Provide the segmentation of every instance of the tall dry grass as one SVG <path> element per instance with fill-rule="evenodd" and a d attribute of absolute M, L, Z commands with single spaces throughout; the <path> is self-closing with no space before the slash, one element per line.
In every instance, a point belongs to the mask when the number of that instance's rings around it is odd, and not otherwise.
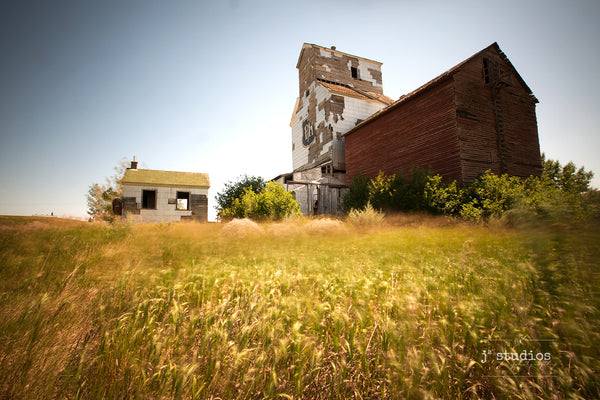
<path fill-rule="evenodd" d="M 597 229 L 563 227 L 527 232 L 414 215 L 391 216 L 377 229 L 364 230 L 335 220 L 296 221 L 250 227 L 247 222 L 231 225 L 186 223 L 111 227 L 83 225 L 46 229 L 0 229 L 0 398 L 234 398 L 238 399 L 453 398 L 595 398 L 600 394 L 598 335 L 599 310 Z M 552 364 L 482 361 L 482 350 L 551 354 Z"/>

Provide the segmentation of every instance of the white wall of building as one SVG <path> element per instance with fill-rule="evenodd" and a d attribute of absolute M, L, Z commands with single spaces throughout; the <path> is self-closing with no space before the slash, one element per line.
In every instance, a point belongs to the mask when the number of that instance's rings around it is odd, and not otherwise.
<path fill-rule="evenodd" d="M 142 186 L 124 185 L 123 193 L 123 197 L 135 197 L 140 211 L 139 215 L 130 214 L 126 217 L 135 221 L 137 220 L 145 222 L 155 223 L 162 222 L 176 222 L 180 221 L 182 216 L 192 216 L 192 210 L 176 210 L 176 204 L 169 204 L 169 199 L 177 199 L 177 192 L 187 192 L 191 194 L 208 196 L 208 189 L 190 188 L 163 187 L 149 186 Z M 156 209 L 142 209 L 142 196 L 143 190 L 156 190 Z"/>
<path fill-rule="evenodd" d="M 382 71 L 380 64 L 372 63 L 362 59 L 358 59 L 358 66 L 359 76 L 361 80 L 370 82 L 376 87 L 383 87 L 382 83 L 378 82 L 372 75 L 370 70 Z M 348 68 L 351 69 L 351 65 L 349 62 Z"/>
<path fill-rule="evenodd" d="M 310 93 L 309 96 L 303 96 L 301 100 L 302 107 L 300 112 L 295 116 L 292 128 L 292 137 L 293 149 L 292 153 L 294 170 L 309 163 L 308 157 L 309 155 L 309 147 L 303 145 L 303 130 L 302 125 L 304 120 L 308 117 L 309 113 Z M 320 85 L 314 81 L 309 88 L 309 92 L 315 94 L 317 107 L 316 120 L 314 126 L 315 130 L 325 118 L 325 110 L 318 111 L 318 105 L 325 100 L 329 99 L 331 95 Z"/>
<path fill-rule="evenodd" d="M 327 122 L 324 117 L 326 117 L 324 108 L 319 110 L 318 105 L 330 99 L 331 95 L 324 87 L 317 83 L 313 83 L 310 87 L 309 91 L 315 93 L 317 109 L 316 112 L 316 121 L 314 125 L 315 130 L 323 121 L 326 125 L 331 125 L 333 132 L 333 138 L 346 132 L 355 126 L 358 120 L 364 120 L 386 106 L 382 103 L 344 96 L 344 109 L 340 119 L 335 123 L 332 114 Z M 295 170 L 314 161 L 308 159 L 309 153 L 309 147 L 303 145 L 302 139 L 303 135 L 302 123 L 309 116 L 309 107 L 310 95 L 308 96 L 303 96 L 301 100 L 302 104 L 301 111 L 295 115 L 292 127 L 293 159 L 293 169 Z M 331 152 L 331 142 L 324 143 L 321 150 L 317 157 Z M 323 138 L 321 134 L 320 141 L 323 143 Z"/>
<path fill-rule="evenodd" d="M 376 112 L 387 106 L 382 103 L 378 102 L 367 101 L 350 97 L 345 97 L 344 99 L 345 103 L 343 117 L 343 119 L 339 119 L 338 122 L 333 124 L 334 137 L 336 133 L 343 134 L 355 126 L 356 126 L 358 120 L 364 120 Z"/>

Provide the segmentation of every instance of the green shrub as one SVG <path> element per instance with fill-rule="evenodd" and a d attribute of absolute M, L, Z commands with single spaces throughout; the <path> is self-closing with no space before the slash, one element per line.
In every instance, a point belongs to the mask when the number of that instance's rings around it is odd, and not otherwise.
<path fill-rule="evenodd" d="M 428 210 L 447 215 L 459 215 L 466 220 L 478 220 L 482 218 L 494 217 L 499 218 L 521 200 L 525 193 L 523 183 L 518 178 L 505 175 L 499 176 L 488 171 L 482 174 L 469 186 L 464 189 L 459 188 L 455 181 L 444 183 L 439 175 L 431 176 L 426 183 L 424 196 L 427 202 Z"/>
<path fill-rule="evenodd" d="M 259 193 L 264 187 L 266 183 L 262 177 L 244 175 L 239 177 L 237 181 L 233 182 L 227 182 L 223 191 L 218 193 L 215 198 L 217 204 L 215 207 L 218 217 L 224 219 L 239 218 L 243 218 L 244 209 L 240 201 L 235 201 L 240 199 L 245 193 L 246 189 L 248 189 L 255 193 Z"/>
<path fill-rule="evenodd" d="M 477 221 L 481 219 L 483 215 L 483 210 L 473 203 L 468 203 L 460 205 L 459 215 L 464 219 L 473 221 Z"/>
<path fill-rule="evenodd" d="M 245 188 L 242 196 L 234 199 L 230 207 L 224 209 L 221 214 L 221 218 L 225 219 L 242 218 L 249 218 L 257 220 L 280 220 L 289 216 L 296 216 L 301 214 L 300 208 L 297 202 L 293 198 L 291 193 L 286 191 L 282 185 L 274 182 L 268 182 L 259 193 L 254 192 L 250 187 Z"/>
<path fill-rule="evenodd" d="M 428 210 L 438 214 L 451 215 L 455 215 L 459 214 L 461 209 L 463 192 L 457 185 L 455 180 L 447 184 L 442 181 L 442 177 L 436 174 L 435 176 L 430 176 L 425 186 L 424 193 L 424 197 Z"/>
<path fill-rule="evenodd" d="M 399 180 L 396 175 L 386 176 L 381 170 L 376 177 L 370 181 L 368 187 L 369 193 L 368 202 L 376 209 L 381 210 L 392 211 L 392 205 L 396 190 L 399 185 Z"/>
<path fill-rule="evenodd" d="M 431 176 L 431 171 L 422 169 L 411 169 L 409 176 L 405 179 L 402 179 L 401 183 L 396 192 L 395 200 L 393 204 L 400 210 L 406 211 L 411 210 L 425 210 L 427 207 L 427 202 L 424 195 L 426 186 Z"/>
<path fill-rule="evenodd" d="M 600 190 L 592 189 L 582 195 L 581 199 L 583 205 L 590 214 L 592 218 L 596 218 L 600 217 Z"/>
<path fill-rule="evenodd" d="M 345 212 L 349 212 L 354 209 L 362 209 L 366 206 L 369 201 L 369 185 L 370 179 L 364 175 L 361 175 L 352 179 L 349 186 L 349 191 L 346 192 L 343 198 L 343 209 Z"/>
<path fill-rule="evenodd" d="M 291 193 L 287 191 L 281 184 L 273 182 L 268 182 L 261 192 L 255 196 L 256 200 L 256 205 L 254 210 L 249 214 L 250 218 L 261 219 L 280 220 L 286 217 L 300 215 L 301 213 L 299 205 L 293 197 Z"/>
<path fill-rule="evenodd" d="M 401 174 L 385 175 L 382 171 L 373 179 L 369 180 L 364 176 L 354 179 L 350 186 L 350 191 L 345 197 L 345 210 L 362 210 L 369 202 L 374 209 L 389 212 L 426 210 L 437 214 L 456 215 L 469 220 L 496 219 L 505 217 L 509 221 L 539 219 L 553 222 L 599 218 L 600 214 L 600 192 L 589 187 L 593 172 L 587 172 L 582 168 L 577 169 L 573 163 L 569 163 L 563 167 L 557 161 L 544 161 L 544 172 L 541 177 L 532 176 L 526 179 L 513 176 L 492 174 L 489 170 L 478 176 L 473 183 L 464 188 L 459 187 L 455 181 L 443 182 L 441 176 L 422 170 L 412 170 L 408 178 L 403 178 Z"/>
<path fill-rule="evenodd" d="M 524 181 L 525 194 L 513 208 L 512 213 L 523 213 L 527 211 L 532 213 L 543 220 L 553 223 L 563 221 L 581 221 L 597 217 L 600 211 L 598 198 L 596 190 L 589 190 L 583 193 L 579 193 L 572 191 L 559 188 L 553 180 L 544 175 L 541 177 L 531 177 Z"/>
<path fill-rule="evenodd" d="M 387 177 L 382 171 L 369 183 L 369 200 L 376 209 L 388 211 L 399 211 L 422 210 L 426 209 L 426 201 L 424 197 L 425 187 L 428 181 L 430 175 L 429 171 L 415 169 L 411 170 L 408 179 L 399 174 L 394 174 Z"/>
<path fill-rule="evenodd" d="M 246 218 L 247 214 L 247 210 L 251 207 L 248 203 L 252 198 L 255 194 L 252 190 L 247 188 L 244 191 L 241 196 L 233 199 L 232 200 L 229 206 L 221 210 L 218 215 L 222 220 L 230 220 L 236 218 Z"/>
<path fill-rule="evenodd" d="M 461 208 L 461 216 L 465 213 L 474 214 L 470 211 L 470 207 L 479 209 L 481 211 L 480 215 L 485 218 L 494 217 L 499 218 L 522 198 L 525 194 L 523 182 L 517 177 L 512 177 L 505 174 L 499 176 L 492 173 L 489 170 L 477 177 L 475 181 L 464 191 L 463 200 L 463 205 Z"/>

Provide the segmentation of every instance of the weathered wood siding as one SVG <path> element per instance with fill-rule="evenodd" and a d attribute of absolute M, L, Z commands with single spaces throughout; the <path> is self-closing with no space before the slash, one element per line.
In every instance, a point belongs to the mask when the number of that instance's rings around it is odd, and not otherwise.
<path fill-rule="evenodd" d="M 448 179 L 460 180 L 461 176 L 458 138 L 456 129 L 457 125 L 454 101 L 454 87 L 453 80 L 449 78 L 403 102 L 398 103 L 378 117 L 345 137 L 346 155 L 347 181 L 361 174 L 373 178 L 381 171 L 387 174 L 402 173 L 407 175 L 412 168 L 428 168 Z"/>
<path fill-rule="evenodd" d="M 542 170 L 535 107 L 537 100 L 496 45 L 485 50 L 451 70 L 449 74 L 440 76 L 423 88 L 391 106 L 373 119 L 345 136 L 347 181 L 361 174 L 374 178 L 380 171 L 391 174 L 400 172 L 406 174 L 413 168 L 429 168 L 449 180 L 457 180 L 460 184 L 471 183 L 479 174 L 489 170 L 497 174 L 505 173 L 518 176 L 540 175 Z M 484 59 L 496 68 L 498 79 L 489 79 L 489 67 L 484 73 Z"/>
<path fill-rule="evenodd" d="M 488 170 L 498 174 L 503 173 L 524 177 L 541 174 L 541 165 L 535 108 L 536 100 L 522 84 L 501 55 L 491 49 L 461 66 L 454 75 L 458 132 L 460 147 L 462 180 L 466 183 L 472 182 L 478 174 Z M 484 58 L 497 63 L 502 71 L 502 82 L 495 86 L 485 81 L 484 70 Z"/>
<path fill-rule="evenodd" d="M 540 152 L 535 106 L 536 102 L 526 95 L 526 94 L 519 85 L 515 85 L 502 89 L 501 95 L 504 123 L 506 146 L 508 157 L 508 169 L 506 172 L 511 175 L 526 177 L 531 175 L 540 176 L 542 172 L 542 166 Z"/>
<path fill-rule="evenodd" d="M 483 56 L 465 65 L 454 75 L 455 87 L 458 136 L 460 144 L 460 157 L 462 182 L 471 183 L 478 174 L 488 169 L 497 174 L 501 171 L 498 149 L 498 142 L 491 88 L 486 86 L 483 74 Z"/>
<path fill-rule="evenodd" d="M 333 95 L 323 86 L 317 82 L 311 84 L 310 94 L 299 101 L 299 106 L 292 125 L 292 154 L 294 170 L 324 164 L 333 160 L 333 146 L 339 136 L 355 126 L 358 120 L 363 120 L 383 108 L 385 104 L 374 101 L 369 101 L 345 96 Z M 305 126 L 306 122 L 314 129 L 314 138 L 308 145 L 304 145 Z M 338 144 L 336 164 L 335 168 L 343 169 L 344 160 L 338 157 L 344 153 L 340 145 L 344 146 L 342 138 Z"/>
<path fill-rule="evenodd" d="M 382 94 L 381 63 L 368 60 L 318 46 L 305 44 L 301 53 L 297 66 L 299 73 L 299 95 L 292 123 L 292 139 L 293 169 L 296 170 L 315 167 L 335 161 L 335 169 L 344 169 L 343 148 L 343 139 L 337 145 L 337 151 L 334 156 L 333 143 L 344 133 L 355 126 L 358 120 L 363 120 L 384 107 L 384 103 L 364 97 L 359 98 L 330 91 L 319 79 L 324 79 L 329 82 L 350 83 L 356 88 L 373 93 Z M 352 68 L 356 69 L 358 77 L 352 78 Z"/>
<path fill-rule="evenodd" d="M 383 94 L 381 63 L 318 46 L 305 44 L 301 53 L 297 66 L 299 73 L 299 97 L 301 98 L 310 87 L 312 83 L 319 79 L 323 79 L 329 81 L 343 83 L 351 83 L 358 89 L 375 93 Z M 352 77 L 352 67 L 356 70 L 358 76 Z"/>

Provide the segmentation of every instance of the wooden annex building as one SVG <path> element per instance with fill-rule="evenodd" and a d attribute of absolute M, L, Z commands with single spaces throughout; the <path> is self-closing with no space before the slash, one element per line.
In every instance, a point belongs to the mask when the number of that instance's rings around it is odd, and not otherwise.
<path fill-rule="evenodd" d="M 494 43 L 453 68 L 374 114 L 345 133 L 346 178 L 348 182 L 361 174 L 374 178 L 382 170 L 385 174 L 402 173 L 406 174 L 413 168 L 429 169 L 445 178 L 463 184 L 472 182 L 478 174 L 490 170 L 494 173 L 526 177 L 532 175 L 540 175 L 542 170 L 535 108 L 538 101 L 497 43 Z"/>

